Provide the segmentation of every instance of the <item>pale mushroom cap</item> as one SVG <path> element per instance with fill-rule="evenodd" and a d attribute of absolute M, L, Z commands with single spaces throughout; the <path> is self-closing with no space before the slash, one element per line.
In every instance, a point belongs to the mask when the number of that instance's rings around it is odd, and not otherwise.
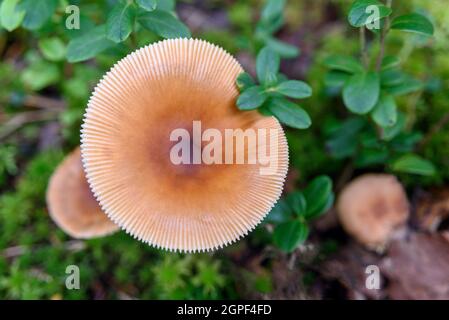
<path fill-rule="evenodd" d="M 47 191 L 47 204 L 50 216 L 59 227 L 72 237 L 83 239 L 98 237 L 112 233 L 120 229 L 102 211 L 99 205 L 91 192 L 83 171 L 80 148 L 79 147 L 70 153 L 58 167 L 51 177 Z"/>
<path fill-rule="evenodd" d="M 82 156 L 89 183 L 102 207 L 111 219 L 136 238 L 159 248 L 191 252 L 215 249 L 233 242 L 253 229 L 266 215 L 280 196 L 288 167 L 288 150 L 285 136 L 279 123 L 274 117 L 263 116 L 256 111 L 243 112 L 238 110 L 235 104 L 239 93 L 235 83 L 237 76 L 243 71 L 238 62 L 221 48 L 200 40 L 175 39 L 163 41 L 140 49 L 124 58 L 114 66 L 98 84 L 89 102 L 82 131 Z M 217 128 L 221 133 L 225 129 L 270 128 L 275 129 L 278 140 L 278 166 L 273 175 L 260 175 L 258 164 L 222 165 L 175 165 L 170 161 L 169 152 L 174 143 L 169 140 L 171 131 L 181 127 L 191 132 L 193 121 L 201 121 L 202 128 Z"/>
<path fill-rule="evenodd" d="M 340 222 L 345 230 L 357 240 L 368 247 L 379 248 L 383 246 L 389 241 L 392 234 L 395 229 L 406 221 L 409 215 L 409 205 L 406 194 L 402 186 L 395 176 L 384 174 L 366 174 L 355 179 L 344 188 L 339 197 L 337 207 Z"/>

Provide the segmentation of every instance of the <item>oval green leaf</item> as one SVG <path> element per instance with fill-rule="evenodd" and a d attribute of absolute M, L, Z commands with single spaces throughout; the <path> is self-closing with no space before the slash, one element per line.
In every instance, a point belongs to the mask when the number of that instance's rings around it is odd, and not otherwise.
<path fill-rule="evenodd" d="M 349 110 L 357 114 L 365 114 L 371 111 L 378 102 L 380 91 L 380 78 L 378 73 L 373 72 L 363 73 L 354 74 L 346 83 L 343 89 L 343 99 L 346 106 Z"/>
<path fill-rule="evenodd" d="M 290 220 L 293 218 L 293 214 L 291 209 L 290 207 L 284 199 L 280 199 L 275 205 L 264 220 L 264 222 L 269 223 L 282 223 Z"/>
<path fill-rule="evenodd" d="M 357 73 L 365 71 L 362 65 L 358 60 L 351 56 L 336 55 L 332 55 L 332 56 L 327 57 L 323 62 L 324 65 L 329 68 L 335 70 L 342 71 L 350 73 Z"/>
<path fill-rule="evenodd" d="M 138 20 L 141 25 L 145 28 L 151 31 L 164 38 L 189 38 L 191 35 L 189 30 L 186 25 L 179 20 L 172 14 L 166 11 L 157 9 L 151 12 L 145 12 L 139 15 Z"/>
<path fill-rule="evenodd" d="M 297 47 L 288 43 L 280 41 L 272 37 L 267 37 L 265 41 L 265 44 L 277 53 L 283 58 L 293 58 L 297 57 L 300 53 L 300 49 Z"/>
<path fill-rule="evenodd" d="M 329 199 L 333 196 L 332 187 L 332 180 L 327 176 L 320 176 L 316 178 L 304 189 L 303 193 L 307 203 L 306 218 L 312 218 L 320 215 L 329 208 Z"/>
<path fill-rule="evenodd" d="M 255 85 L 254 79 L 248 73 L 244 72 L 240 74 L 239 75 L 237 78 L 236 83 L 238 87 L 240 90 L 244 90 Z"/>
<path fill-rule="evenodd" d="M 312 88 L 306 83 L 302 81 L 294 80 L 289 80 L 281 83 L 274 89 L 277 92 L 288 97 L 299 99 L 303 98 L 307 98 L 311 96 L 312 94 Z"/>
<path fill-rule="evenodd" d="M 276 83 L 276 76 L 279 70 L 280 58 L 278 54 L 268 47 L 263 47 L 265 48 L 261 49 L 257 56 L 256 63 L 256 70 L 258 79 L 261 84 L 266 85 L 270 85 Z"/>
<path fill-rule="evenodd" d="M 379 100 L 372 113 L 372 118 L 379 126 L 384 127 L 391 127 L 396 123 L 397 119 L 397 108 L 396 103 L 392 95 L 386 94 L 382 94 Z"/>
<path fill-rule="evenodd" d="M 421 90 L 424 86 L 422 82 L 420 80 L 414 79 L 409 76 L 406 76 L 402 81 L 402 82 L 397 85 L 389 87 L 386 88 L 386 91 L 391 94 L 395 96 L 405 95 L 414 92 Z"/>
<path fill-rule="evenodd" d="M 0 23 L 4 28 L 10 32 L 19 27 L 23 20 L 26 12 L 24 10 L 20 10 L 17 5 L 20 0 L 4 0 L 0 6 Z"/>
<path fill-rule="evenodd" d="M 127 39 L 132 31 L 134 20 L 134 14 L 133 10 L 132 3 L 125 1 L 120 1 L 115 5 L 110 13 L 109 13 L 106 24 L 106 32 L 107 38 L 115 42 L 115 43 L 119 43 Z"/>
<path fill-rule="evenodd" d="M 433 176 L 436 172 L 435 166 L 429 161 L 417 155 L 413 154 L 407 154 L 394 161 L 392 165 L 392 170 L 399 172 L 409 173 L 414 174 L 426 176 Z"/>
<path fill-rule="evenodd" d="M 87 60 L 94 57 L 99 53 L 113 46 L 114 46 L 114 42 L 106 38 L 106 32 L 105 25 L 95 28 L 86 34 L 83 35 L 70 41 L 67 48 L 67 57 L 68 61 L 72 63 Z"/>
<path fill-rule="evenodd" d="M 430 20 L 424 16 L 420 14 L 416 13 L 411 13 L 413 14 L 408 14 L 399 16 L 394 19 L 391 24 L 391 28 L 394 29 L 409 32 L 421 34 L 429 36 L 432 36 L 434 32 L 434 27 Z"/>
<path fill-rule="evenodd" d="M 50 37 L 52 38 L 47 38 L 41 39 L 38 43 L 39 48 L 45 58 L 50 61 L 59 61 L 64 59 L 66 55 L 66 47 L 62 40 L 58 38 L 54 37 Z"/>
<path fill-rule="evenodd" d="M 275 244 L 282 250 L 286 252 L 292 252 L 301 244 L 307 239 L 309 232 L 308 226 L 300 221 L 296 220 L 292 220 L 294 221 L 285 222 L 277 226 L 274 231 L 273 238 Z"/>
<path fill-rule="evenodd" d="M 311 120 L 307 112 L 296 104 L 284 98 L 273 98 L 267 106 L 270 112 L 282 123 L 293 128 L 300 129 L 305 129 L 311 126 Z"/>
<path fill-rule="evenodd" d="M 382 61 L 382 62 L 381 66 L 382 70 L 388 70 L 399 66 L 401 62 L 399 58 L 395 56 L 385 56 Z"/>
<path fill-rule="evenodd" d="M 349 12 L 348 16 L 348 20 L 351 25 L 355 27 L 361 27 L 366 25 L 377 21 L 388 16 L 392 13 L 392 9 L 387 7 L 380 2 L 376 0 L 356 0 L 352 5 Z M 372 6 L 377 6 L 377 11 L 372 10 Z"/>
<path fill-rule="evenodd" d="M 19 5 L 20 10 L 22 10 L 26 12 L 22 26 L 27 29 L 32 30 L 36 30 L 42 27 L 52 16 L 56 9 L 58 4 L 58 0 L 22 0 Z"/>
<path fill-rule="evenodd" d="M 306 214 L 306 210 L 307 206 L 306 200 L 303 194 L 299 191 L 295 191 L 287 195 L 286 200 L 288 204 L 294 213 L 298 216 L 302 216 Z"/>
<path fill-rule="evenodd" d="M 237 100 L 237 105 L 240 110 L 251 110 L 255 109 L 259 107 L 264 103 L 267 98 L 267 96 L 265 93 L 263 88 L 259 86 L 254 86 L 247 89 L 242 92 Z"/>

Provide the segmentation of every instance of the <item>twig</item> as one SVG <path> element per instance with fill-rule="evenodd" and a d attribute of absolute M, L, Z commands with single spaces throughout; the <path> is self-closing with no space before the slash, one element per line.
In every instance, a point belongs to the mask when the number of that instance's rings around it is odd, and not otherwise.
<path fill-rule="evenodd" d="M 56 118 L 57 114 L 54 110 L 44 110 L 40 111 L 35 111 L 23 112 L 13 117 L 3 124 L 0 133 L 0 141 L 6 138 L 24 125 L 30 123 L 35 122 L 52 120 Z"/>
<path fill-rule="evenodd" d="M 38 95 L 30 95 L 24 98 L 23 105 L 27 107 L 35 107 L 45 109 L 51 109 L 60 110 L 65 108 L 65 104 L 64 101 L 56 99 L 46 97 Z"/>
<path fill-rule="evenodd" d="M 293 270 L 294 268 L 297 257 L 297 255 L 296 251 L 293 251 L 290 256 L 287 263 L 287 266 L 289 270 Z"/>
<path fill-rule="evenodd" d="M 0 255 L 6 258 L 14 258 L 22 255 L 26 253 L 31 251 L 35 251 L 46 246 L 46 245 L 27 246 L 19 245 L 20 246 L 15 246 L 7 248 L 2 251 Z M 65 250 L 72 252 L 80 251 L 84 249 L 85 245 L 83 241 L 77 240 L 72 240 L 65 242 L 60 245 Z"/>
<path fill-rule="evenodd" d="M 425 136 L 421 141 L 418 146 L 418 149 L 421 149 L 429 142 L 433 135 L 442 130 L 445 125 L 449 122 L 449 112 L 448 112 L 444 114 L 444 116 L 435 124 L 434 124 Z"/>
<path fill-rule="evenodd" d="M 390 18 L 389 16 L 385 18 L 385 24 L 380 37 L 380 51 L 377 62 L 376 68 L 377 72 L 381 70 L 382 63 L 385 53 L 385 42 L 386 36 L 389 31 L 390 27 Z M 392 0 L 387 0 L 386 5 L 389 8 L 393 7 L 392 6 Z"/>

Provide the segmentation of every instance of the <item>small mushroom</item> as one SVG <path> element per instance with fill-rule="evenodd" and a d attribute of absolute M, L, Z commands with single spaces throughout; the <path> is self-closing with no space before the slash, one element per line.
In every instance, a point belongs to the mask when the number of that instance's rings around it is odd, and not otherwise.
<path fill-rule="evenodd" d="M 114 232 L 118 230 L 118 226 L 113 223 L 102 211 L 89 188 L 83 169 L 82 165 L 80 148 L 78 147 L 68 155 L 58 167 L 51 177 L 47 191 L 47 204 L 50 216 L 61 229 L 72 237 L 84 239 L 103 236 Z"/>
<path fill-rule="evenodd" d="M 88 181 L 101 206 L 110 218 L 137 239 L 159 248 L 191 252 L 216 249 L 235 241 L 253 229 L 268 213 L 281 194 L 288 167 L 288 149 L 285 136 L 279 123 L 274 117 L 263 115 L 256 111 L 239 111 L 235 105 L 239 93 L 235 83 L 237 77 L 243 70 L 237 61 L 222 49 L 205 41 L 190 39 L 171 39 L 147 46 L 130 54 L 116 64 L 99 83 L 91 97 L 86 111 L 82 132 L 82 155 Z M 173 164 L 169 155 L 174 143 L 170 139 L 171 132 L 180 128 L 194 134 L 194 121 L 201 122 L 202 130 L 213 129 L 221 133 L 227 129 L 273 129 L 278 140 L 277 166 L 272 175 L 260 175 L 261 164 Z M 263 146 L 269 149 L 267 141 L 259 142 L 257 149 Z M 246 156 L 256 151 L 247 149 Z M 198 144 L 193 143 L 193 148 L 199 148 Z"/>
<path fill-rule="evenodd" d="M 409 215 L 409 205 L 406 194 L 402 186 L 395 176 L 384 174 L 366 174 L 355 179 L 344 188 L 339 197 L 337 207 L 339 219 L 345 231 L 361 243 L 369 248 L 376 249 L 382 249 L 388 242 L 396 229 L 406 221 Z"/>

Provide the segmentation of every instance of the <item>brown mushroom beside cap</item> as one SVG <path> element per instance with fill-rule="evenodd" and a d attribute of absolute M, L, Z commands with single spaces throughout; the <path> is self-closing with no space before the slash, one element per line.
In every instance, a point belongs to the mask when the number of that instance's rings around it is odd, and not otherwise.
<path fill-rule="evenodd" d="M 82 155 L 88 181 L 101 206 L 109 217 L 137 239 L 159 248 L 191 252 L 217 249 L 235 241 L 249 232 L 265 217 L 281 194 L 288 167 L 288 149 L 283 129 L 275 117 L 262 115 L 257 111 L 241 111 L 235 106 L 239 93 L 235 81 L 243 70 L 237 61 L 222 49 L 205 41 L 190 39 L 171 39 L 147 46 L 130 54 L 116 64 L 99 83 L 91 97 L 85 116 L 82 133 Z M 274 173 L 270 175 L 260 175 L 260 164 L 189 164 L 175 165 L 170 162 L 170 132 L 178 128 L 192 132 L 192 121 L 201 121 L 203 129 L 216 129 L 221 132 L 227 129 L 269 129 L 278 140 L 278 164 Z M 256 148 L 251 148 L 248 152 L 255 152 Z"/>
<path fill-rule="evenodd" d="M 104 213 L 95 199 L 86 180 L 82 165 L 80 147 L 71 152 L 58 167 L 51 177 L 47 191 L 47 204 L 50 216 L 59 227 L 72 237 L 83 239 L 98 237 L 113 233 L 119 229 Z"/>
<path fill-rule="evenodd" d="M 406 194 L 402 186 L 395 176 L 384 174 L 366 174 L 355 179 L 344 188 L 338 199 L 337 208 L 339 219 L 345 231 L 361 243 L 370 248 L 378 249 L 383 247 L 387 244 L 395 230 L 406 221 L 409 215 L 409 205 Z"/>

